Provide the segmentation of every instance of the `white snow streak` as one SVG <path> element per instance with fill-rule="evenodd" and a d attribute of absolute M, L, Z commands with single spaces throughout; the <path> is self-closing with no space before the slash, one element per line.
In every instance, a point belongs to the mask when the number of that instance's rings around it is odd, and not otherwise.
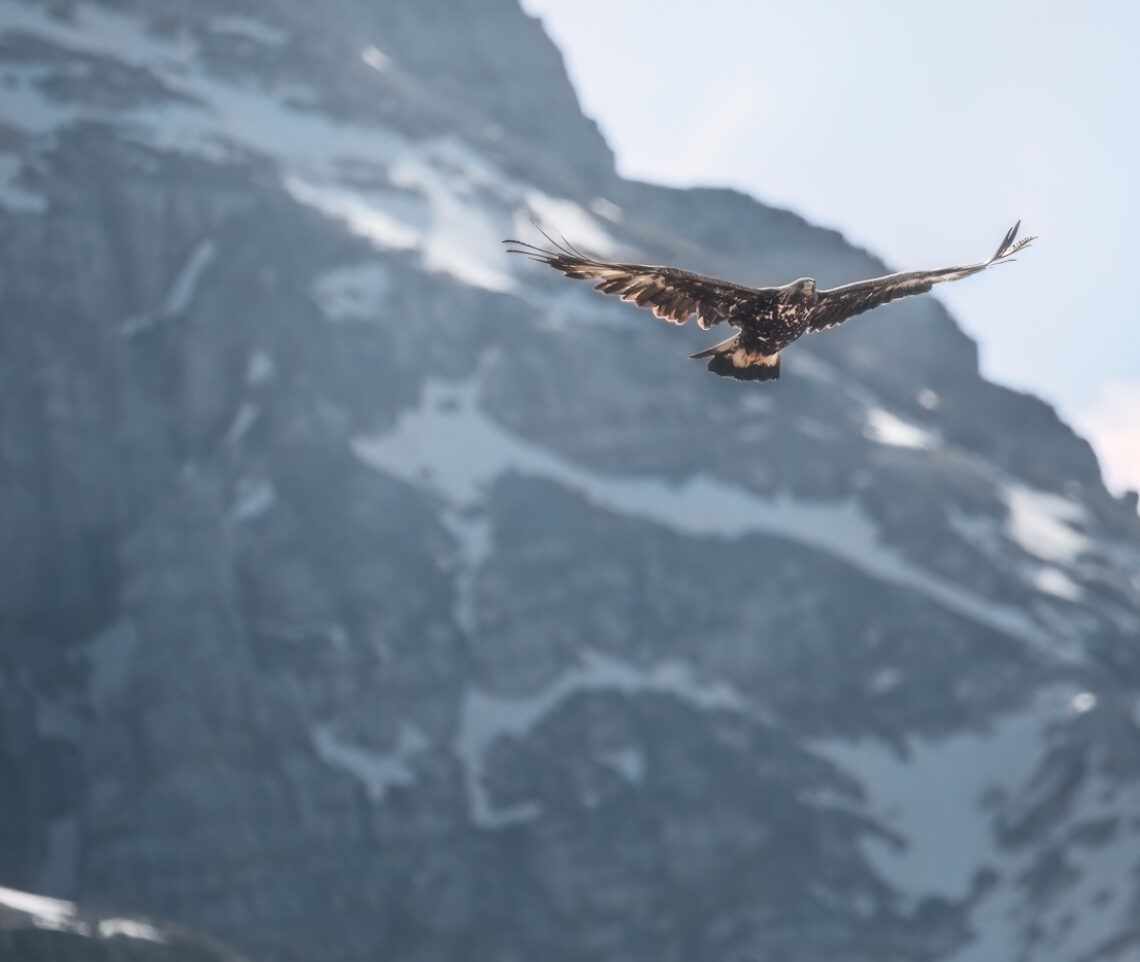
<path fill-rule="evenodd" d="M 619 244 L 591 213 L 574 201 L 552 197 L 537 190 L 529 190 L 526 194 L 526 203 L 531 214 L 541 227 L 557 239 L 564 237 L 588 253 L 597 256 L 608 257 L 618 253 Z M 530 240 L 534 229 L 532 224 L 523 222 L 520 218 L 516 228 L 520 233 L 521 239 Z M 601 206 L 601 210 L 619 210 L 612 203 L 608 208 Z"/>
<path fill-rule="evenodd" d="M 1140 799 L 1136 790 L 1091 774 L 1068 809 L 1070 814 L 1034 845 L 1015 850 L 1001 848 L 994 834 L 994 812 L 986 797 L 996 791 L 1027 806 L 1033 805 L 1034 775 L 1044 755 L 1049 727 L 1092 709 L 1097 703 L 1093 694 L 1059 687 L 1043 691 L 1029 708 L 1002 718 L 988 730 L 958 733 L 944 739 L 910 738 L 904 755 L 877 741 L 828 739 L 812 746 L 861 782 L 867 793 L 866 812 L 905 839 L 902 849 L 872 838 L 866 842 L 866 853 L 878 871 L 916 904 L 931 894 L 957 900 L 968 895 L 977 872 L 986 867 L 997 872 L 997 884 L 973 911 L 970 921 L 976 938 L 954 957 L 955 962 L 985 962 L 1026 957 L 1025 925 L 1036 911 L 1046 927 L 1044 940 L 1033 947 L 1032 957 L 1040 962 L 1057 962 L 1088 957 L 1100 942 L 1128 925 L 1128 907 L 1137 890 L 1134 869 L 1140 862 L 1140 840 L 1134 831 L 1103 845 L 1063 844 L 1064 854 L 1079 876 L 1043 906 L 1032 907 L 1023 880 L 1037 856 L 1053 842 L 1067 838 L 1076 822 L 1120 815 L 1121 833 Z M 1071 909 L 1075 924 L 1064 921 Z"/>
<path fill-rule="evenodd" d="M 498 221 L 489 217 L 485 202 L 480 203 L 480 194 L 491 178 L 482 163 L 462 149 L 451 146 L 440 157 L 406 158 L 392 168 L 391 179 L 395 185 L 417 192 L 427 198 L 432 213 L 431 226 L 421 242 L 426 269 L 450 274 L 467 284 L 496 292 L 511 291 L 516 285 L 507 268 Z M 463 165 L 454 170 L 449 165 L 456 162 Z"/>
<path fill-rule="evenodd" d="M 391 273 L 380 260 L 336 268 L 315 276 L 310 288 L 313 297 L 324 316 L 333 322 L 348 321 L 375 322 L 381 318 L 381 309 L 391 287 Z"/>
<path fill-rule="evenodd" d="M 1071 801 L 1070 814 L 1047 837 L 1006 860 L 999 884 L 973 913 L 972 922 L 978 937 L 953 958 L 953 962 L 990 962 L 994 959 L 1032 958 L 1036 962 L 1061 962 L 1102 957 L 1095 950 L 1118 933 L 1130 930 L 1135 923 L 1133 910 L 1138 892 L 1136 870 L 1140 862 L 1140 837 L 1127 827 L 1140 803 L 1140 794 L 1133 785 L 1091 774 Z M 1032 869 L 1035 857 L 1053 845 L 1059 848 L 1077 877 L 1061 885 L 1034 914 L 1042 926 L 1036 942 L 1029 943 L 1023 927 L 1032 914 L 1020 878 Z M 1098 846 L 1062 841 L 1075 824 L 1103 818 L 1116 819 L 1119 836 Z M 1118 956 L 1121 960 L 1134 958 L 1134 954 Z"/>
<path fill-rule="evenodd" d="M 939 408 L 941 404 L 940 396 L 930 388 L 923 388 L 918 393 L 916 397 L 917 402 L 926 410 L 935 410 Z"/>
<path fill-rule="evenodd" d="M 590 210 L 607 220 L 613 223 L 619 223 L 623 217 L 623 211 L 618 205 L 607 199 L 602 197 L 598 197 L 591 201 L 589 206 Z"/>
<path fill-rule="evenodd" d="M 689 666 L 676 662 L 663 662 L 645 669 L 630 665 L 597 651 L 586 650 L 581 653 L 581 662 L 544 688 L 524 696 L 512 697 L 493 695 L 472 687 L 465 692 L 454 750 L 465 766 L 474 824 L 486 828 L 496 828 L 537 817 L 541 812 L 536 803 L 528 802 L 497 808 L 488 796 L 484 782 L 483 761 L 486 751 L 501 738 L 525 739 L 536 725 L 555 711 L 568 699 L 581 692 L 616 692 L 628 695 L 647 693 L 667 694 L 704 710 L 747 711 L 746 704 L 738 694 L 725 684 L 704 682 L 694 677 Z"/>
<path fill-rule="evenodd" d="M 211 240 L 203 240 L 196 245 L 173 284 L 162 307 L 163 314 L 169 316 L 181 313 L 189 306 L 202 274 L 216 256 L 216 244 Z"/>
<path fill-rule="evenodd" d="M 232 523 L 238 523 L 251 521 L 264 514 L 273 507 L 277 500 L 276 489 L 272 483 L 264 479 L 243 478 L 238 484 L 235 497 L 227 515 Z"/>
<path fill-rule="evenodd" d="M 866 423 L 863 432 L 865 437 L 884 445 L 923 450 L 929 449 L 937 444 L 937 439 L 928 431 L 902 419 L 881 408 L 872 408 L 867 413 Z"/>
<path fill-rule="evenodd" d="M 380 753 L 339 740 L 331 723 L 315 725 L 311 731 L 311 738 L 318 755 L 326 764 L 350 774 L 362 783 L 369 799 L 375 803 L 382 801 L 389 788 L 395 786 L 405 786 L 415 783 L 415 774 L 409 766 L 410 760 L 428 748 L 428 740 L 418 728 L 406 723 L 401 724 L 395 750 L 390 753 Z"/>
<path fill-rule="evenodd" d="M 161 943 L 167 941 L 162 933 L 152 925 L 140 921 L 123 918 L 104 919 L 96 923 L 93 932 L 91 924 L 76 918 L 76 905 L 71 902 L 0 887 L 0 905 L 29 915 L 34 926 L 45 929 L 75 932 L 86 935 L 95 935 L 103 940 L 119 936 Z"/>
<path fill-rule="evenodd" d="M 225 443 L 232 446 L 242 439 L 257 420 L 260 414 L 258 406 L 245 400 L 240 406 L 229 426 L 224 437 Z"/>
<path fill-rule="evenodd" d="M 335 186 L 322 186 L 295 176 L 287 176 L 283 182 L 285 188 L 297 202 L 318 210 L 327 216 L 344 222 L 350 231 L 370 241 L 380 248 L 402 250 L 417 247 L 421 236 L 415 228 L 391 215 L 380 203 L 370 204 L 361 192 Z"/>
<path fill-rule="evenodd" d="M 1058 568 L 1047 566 L 1037 570 L 1032 579 L 1034 586 L 1040 591 L 1068 601 L 1080 601 L 1084 594 L 1080 586 L 1073 581 L 1070 577 Z"/>
<path fill-rule="evenodd" d="M 34 925 L 41 928 L 57 930 L 75 929 L 79 927 L 75 920 L 75 905 L 70 902 L 36 895 L 0 886 L 0 904 L 14 910 L 30 915 Z"/>
<path fill-rule="evenodd" d="M 213 75 L 200 61 L 196 44 L 189 36 L 169 38 L 150 33 L 139 20 L 90 5 L 79 4 L 67 21 L 52 19 L 45 11 L 21 5 L 3 7 L 1 26 L 13 27 L 76 52 L 111 56 L 128 65 L 150 71 L 184 100 L 148 104 L 112 114 L 95 107 L 54 102 L 28 82 L 16 83 L 0 103 L 0 121 L 29 132 L 43 132 L 77 120 L 129 121 L 131 134 L 154 146 L 218 159 L 244 150 L 272 157 L 282 171 L 282 182 L 294 199 L 344 222 L 355 232 L 384 248 L 420 250 L 426 269 L 449 273 L 467 283 L 502 292 L 516 287 L 500 242 L 513 220 L 513 212 L 526 206 L 524 186 L 450 137 L 425 142 L 408 140 L 388 128 L 338 120 L 313 109 L 320 101 L 308 90 L 260 88 L 250 81 L 236 83 Z M 282 39 L 251 19 L 222 18 L 213 27 L 267 44 Z M 362 55 L 367 63 L 381 71 L 389 65 L 383 54 L 369 46 Z M 367 189 L 358 186 L 364 179 L 379 186 Z M 393 189 L 380 189 L 386 177 Z"/>
<path fill-rule="evenodd" d="M 1073 696 L 1070 702 L 1070 709 L 1073 714 L 1083 714 L 1092 710 L 1096 707 L 1098 699 L 1096 695 L 1092 692 L 1082 691 Z"/>
<path fill-rule="evenodd" d="M 368 45 L 361 53 L 361 60 L 367 65 L 380 72 L 384 72 L 390 69 L 391 65 L 391 59 L 376 47 L 372 45 Z"/>
<path fill-rule="evenodd" d="M 138 921 L 121 918 L 102 919 L 98 924 L 97 931 L 102 938 L 108 939 L 118 936 L 159 943 L 163 943 L 167 940 L 154 926 Z"/>
<path fill-rule="evenodd" d="M 419 407 L 404 414 L 389 434 L 352 439 L 353 452 L 366 464 L 416 485 L 428 485 L 454 507 L 478 507 L 491 483 L 508 470 L 551 480 L 579 492 L 600 508 L 664 525 L 687 535 L 701 537 L 739 537 L 753 532 L 774 535 L 829 552 L 874 577 L 918 591 L 948 609 L 1034 645 L 1040 645 L 1046 632 L 1022 611 L 982 598 L 951 582 L 924 571 L 880 541 L 874 524 L 855 501 L 826 503 L 802 501 L 786 496 L 764 498 L 728 483 L 701 474 L 677 484 L 655 478 L 611 476 L 584 469 L 506 431 L 478 408 L 476 382 L 459 384 L 429 382 Z"/>
<path fill-rule="evenodd" d="M 993 731 L 959 733 L 942 740 L 909 738 L 905 757 L 882 741 L 831 739 L 817 742 L 811 747 L 860 780 L 867 792 L 867 812 L 906 840 L 901 850 L 875 838 L 867 841 L 867 854 L 877 869 L 902 891 L 913 895 L 936 894 L 952 899 L 966 896 L 975 873 L 996 859 L 988 814 L 978 805 L 987 789 L 1028 775 L 1038 755 L 1043 721 L 1035 711 L 1005 717 Z"/>
<path fill-rule="evenodd" d="M 628 746 L 614 751 L 602 753 L 599 760 L 616 772 L 630 784 L 639 785 L 644 782 L 646 767 L 646 761 L 644 753 L 638 748 L 634 746 Z"/>
<path fill-rule="evenodd" d="M 1006 530 L 1007 535 L 1028 553 L 1049 562 L 1072 564 L 1091 546 L 1090 538 L 1072 527 L 1071 523 L 1085 520 L 1084 509 L 1078 504 L 1059 496 L 1015 484 L 1008 484 L 1005 490 L 1005 498 L 1010 513 Z"/>
<path fill-rule="evenodd" d="M 216 255 L 216 245 L 213 240 L 206 239 L 196 244 L 177 274 L 158 311 L 129 318 L 120 325 L 120 332 L 126 336 L 131 336 L 157 323 L 183 314 L 191 304 L 202 276 Z"/>

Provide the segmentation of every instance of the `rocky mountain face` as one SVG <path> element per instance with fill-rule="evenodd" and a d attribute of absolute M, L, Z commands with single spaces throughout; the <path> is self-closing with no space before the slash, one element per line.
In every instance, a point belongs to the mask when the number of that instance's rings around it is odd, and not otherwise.
<path fill-rule="evenodd" d="M 671 262 L 761 285 L 808 274 L 829 286 L 886 269 L 836 234 L 727 190 L 672 190 L 618 179 L 597 128 L 580 114 L 556 50 L 513 0 L 0 2 L 0 885 L 100 908 L 175 920 L 263 960 L 476 959 L 1134 961 L 1140 956 L 1140 534 L 1134 508 L 1105 492 L 1092 451 L 1041 402 L 980 379 L 974 347 L 933 297 L 911 298 L 793 347 L 778 383 L 718 380 L 686 357 L 712 335 L 668 326 L 501 250 L 500 238 L 554 230 L 601 255 Z"/>

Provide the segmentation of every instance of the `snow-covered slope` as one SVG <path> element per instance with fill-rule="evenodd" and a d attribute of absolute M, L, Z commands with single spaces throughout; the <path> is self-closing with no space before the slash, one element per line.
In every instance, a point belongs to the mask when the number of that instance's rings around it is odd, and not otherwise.
<path fill-rule="evenodd" d="M 195 936 L 177 927 L 159 926 L 137 918 L 116 917 L 80 911 L 70 902 L 0 887 L 0 957 L 18 962 L 64 962 L 81 959 L 97 959 L 111 962 L 241 962 L 241 957 L 220 945 Z"/>
<path fill-rule="evenodd" d="M 556 50 L 513 2 L 82 2 L 0 1 L 0 706 L 0 885 L 183 921 L 265 959 L 467 958 L 1123 960 L 1140 958 L 1140 530 L 1133 509 L 1106 494 L 1090 450 L 1042 403 L 980 380 L 974 348 L 933 298 L 910 299 L 792 348 L 780 382 L 755 386 L 716 379 L 685 357 L 709 335 L 665 325 L 503 252 L 499 239 L 553 229 L 600 253 L 668 261 L 760 283 L 807 274 L 835 284 L 885 267 L 837 235 L 728 191 L 680 191 L 620 181 L 595 127 L 578 113 Z"/>

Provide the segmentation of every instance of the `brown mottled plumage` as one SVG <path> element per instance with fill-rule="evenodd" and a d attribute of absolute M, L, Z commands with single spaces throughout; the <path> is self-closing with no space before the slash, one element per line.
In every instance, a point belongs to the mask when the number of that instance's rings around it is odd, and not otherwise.
<path fill-rule="evenodd" d="M 930 291 L 935 283 L 961 279 L 995 264 L 1006 262 L 1035 239 L 1031 236 L 1015 242 L 1020 221 L 1009 230 L 992 258 L 969 266 L 897 273 L 818 291 L 812 278 L 802 278 L 781 287 L 751 288 L 672 267 L 603 262 L 585 255 L 566 244 L 550 240 L 551 250 L 513 239 L 503 242 L 515 245 L 509 252 L 527 255 L 574 278 L 596 280 L 595 289 L 649 309 L 658 317 L 679 325 L 695 314 L 702 330 L 722 322 L 739 329 L 732 337 L 691 357 L 709 358 L 708 369 L 720 375 L 747 380 L 771 380 L 779 377 L 780 352 L 806 332 L 831 328 L 854 316 L 898 298 Z"/>

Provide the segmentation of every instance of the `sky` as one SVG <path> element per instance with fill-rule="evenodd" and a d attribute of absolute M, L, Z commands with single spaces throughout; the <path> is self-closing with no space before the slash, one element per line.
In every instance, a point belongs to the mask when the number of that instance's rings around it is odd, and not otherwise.
<path fill-rule="evenodd" d="M 625 176 L 663 184 L 732 186 L 842 233 L 898 270 L 971 263 L 989 256 L 1008 227 L 1021 218 L 1023 232 L 1040 238 L 1011 265 L 940 289 L 937 294 L 979 346 L 984 375 L 1000 383 L 1041 396 L 1096 447 L 1110 489 L 1140 488 L 1140 300 L 1130 296 L 1140 254 L 1140 65 L 1135 52 L 1140 35 L 1140 5 L 1098 0 L 1078 4 L 1039 0 L 999 0 L 953 7 L 898 0 L 772 0 L 677 0 L 523 0 L 524 9 L 538 17 L 561 49 L 585 112 L 599 123 Z"/>

